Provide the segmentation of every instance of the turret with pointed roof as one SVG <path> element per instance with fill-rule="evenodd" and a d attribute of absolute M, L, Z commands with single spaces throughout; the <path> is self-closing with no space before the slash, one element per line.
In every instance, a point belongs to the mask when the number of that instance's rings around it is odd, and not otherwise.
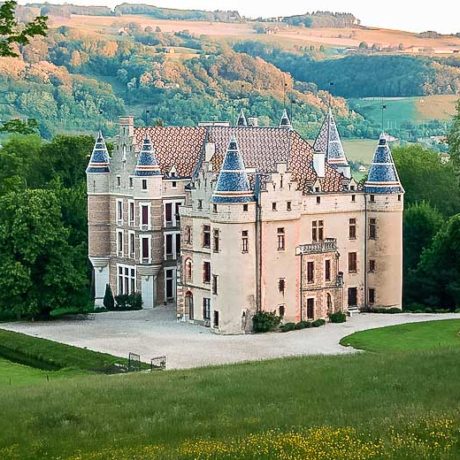
<path fill-rule="evenodd" d="M 282 128 L 292 129 L 291 121 L 290 120 L 286 109 L 284 109 L 283 112 L 279 127 Z"/>
<path fill-rule="evenodd" d="M 243 109 L 241 109 L 239 116 L 237 120 L 237 126 L 240 127 L 247 127 L 248 125 L 246 117 L 244 113 Z"/>
<path fill-rule="evenodd" d="M 369 174 L 364 186 L 364 190 L 366 193 L 377 194 L 384 194 L 403 193 L 404 190 L 400 182 L 398 174 L 396 169 L 388 142 L 385 134 L 383 132 L 380 137 L 379 143 L 373 158 L 372 164 L 369 170 Z"/>
<path fill-rule="evenodd" d="M 345 154 L 344 150 L 337 127 L 336 122 L 331 109 L 329 109 L 328 115 L 327 115 L 313 146 L 315 152 L 326 154 L 326 162 L 332 167 L 344 173 L 345 177 L 351 177 L 349 164 Z"/>
<path fill-rule="evenodd" d="M 110 160 L 106 145 L 101 131 L 99 131 L 92 153 L 90 159 L 86 172 L 91 174 L 104 173 L 110 173 Z"/>
<path fill-rule="evenodd" d="M 212 203 L 238 203 L 254 201 L 254 194 L 250 187 L 242 156 L 239 151 L 237 140 L 234 136 L 230 141 L 228 147 L 219 175 L 216 187 L 213 194 L 212 199 Z"/>
<path fill-rule="evenodd" d="M 138 157 L 138 159 L 135 170 L 135 176 L 156 176 L 161 175 L 161 173 L 158 162 L 156 157 L 154 148 L 150 139 L 147 135 L 144 139 L 142 147 Z"/>

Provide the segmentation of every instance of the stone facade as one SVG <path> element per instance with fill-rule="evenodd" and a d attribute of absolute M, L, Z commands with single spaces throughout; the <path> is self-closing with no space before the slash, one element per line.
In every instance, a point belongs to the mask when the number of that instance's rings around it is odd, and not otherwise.
<path fill-rule="evenodd" d="M 132 118 L 122 118 L 113 156 L 107 160 L 108 167 L 94 167 L 93 154 L 88 170 L 89 254 L 95 270 L 96 303 L 101 304 L 106 284 L 110 283 L 114 293 L 140 291 L 146 307 L 172 302 L 177 304 L 177 317 L 209 327 L 220 333 L 234 334 L 250 332 L 252 323 L 251 318 L 258 310 L 275 311 L 289 321 L 324 318 L 331 312 L 368 307 L 401 307 L 402 289 L 402 232 L 403 192 L 384 136 L 380 140 L 367 183 L 361 188 L 352 180 L 333 116 L 330 112 L 313 148 L 292 129 L 286 113 L 278 128 L 250 127 L 241 113 L 235 128 L 226 123 L 201 125 L 195 128 L 135 128 Z"/>

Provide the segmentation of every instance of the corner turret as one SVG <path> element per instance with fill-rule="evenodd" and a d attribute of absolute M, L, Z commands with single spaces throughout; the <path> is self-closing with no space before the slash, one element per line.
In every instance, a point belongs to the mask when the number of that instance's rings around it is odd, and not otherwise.
<path fill-rule="evenodd" d="M 93 174 L 110 173 L 110 161 L 109 156 L 105 142 L 101 131 L 99 131 L 90 159 L 86 172 L 88 174 Z"/>

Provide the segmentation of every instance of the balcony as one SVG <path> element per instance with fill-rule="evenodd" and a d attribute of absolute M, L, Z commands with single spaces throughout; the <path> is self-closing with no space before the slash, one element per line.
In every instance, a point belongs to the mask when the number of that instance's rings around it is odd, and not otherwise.
<path fill-rule="evenodd" d="M 328 238 L 322 241 L 310 244 L 301 245 L 296 248 L 296 255 L 311 254 L 315 254 L 335 252 L 337 251 L 337 239 Z"/>

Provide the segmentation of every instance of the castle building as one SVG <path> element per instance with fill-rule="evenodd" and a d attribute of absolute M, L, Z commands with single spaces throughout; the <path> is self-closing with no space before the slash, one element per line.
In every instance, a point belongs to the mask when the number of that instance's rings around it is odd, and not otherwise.
<path fill-rule="evenodd" d="M 145 307 L 174 303 L 179 318 L 209 327 L 220 333 L 234 334 L 251 332 L 253 315 L 259 311 L 274 311 L 288 321 L 310 320 L 327 317 L 329 313 L 369 307 L 402 307 L 402 219 L 404 194 L 385 135 L 381 135 L 365 185 L 359 185 L 353 179 L 332 111 L 328 113 L 313 147 L 294 130 L 285 110 L 278 127 L 259 127 L 254 119 L 247 120 L 242 111 L 234 127 L 227 123 L 203 123 L 196 127 L 157 127 L 135 128 L 133 117 L 122 118 L 112 157 L 108 153 L 103 137 L 99 134 L 87 170 L 89 233 L 89 257 L 94 268 L 95 302 L 101 306 L 107 283 L 118 294 L 141 292 Z"/>

